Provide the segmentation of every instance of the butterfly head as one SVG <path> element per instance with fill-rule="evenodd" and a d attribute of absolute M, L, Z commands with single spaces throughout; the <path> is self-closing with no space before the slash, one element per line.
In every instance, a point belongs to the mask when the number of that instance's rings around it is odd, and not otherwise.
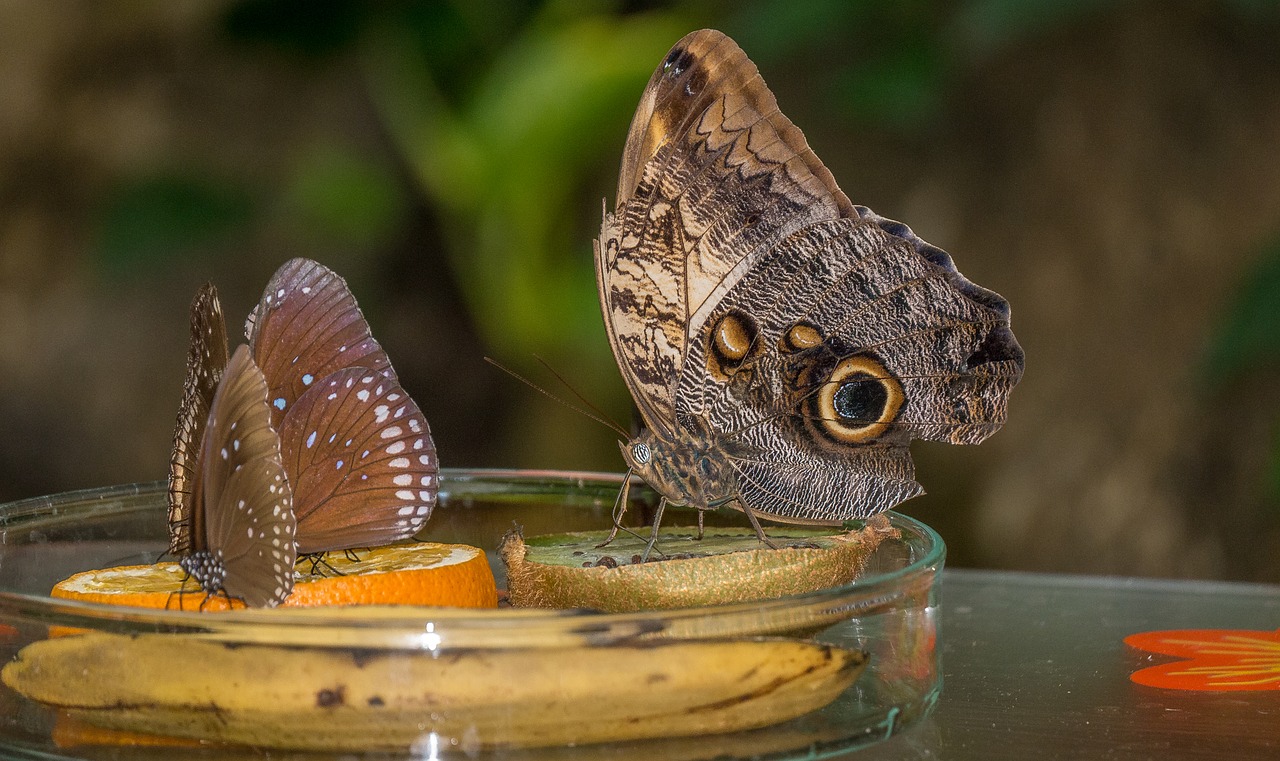
<path fill-rule="evenodd" d="M 628 467 L 659 493 L 673 503 L 706 509 L 719 505 L 735 493 L 733 470 L 728 459 L 710 439 L 700 436 L 691 436 L 679 442 L 665 440 L 648 429 L 629 442 L 619 444 Z"/>
<path fill-rule="evenodd" d="M 179 561 L 179 566 L 196 581 L 202 591 L 210 595 L 218 593 L 224 589 L 227 573 L 221 550 L 201 550 L 182 556 Z"/>

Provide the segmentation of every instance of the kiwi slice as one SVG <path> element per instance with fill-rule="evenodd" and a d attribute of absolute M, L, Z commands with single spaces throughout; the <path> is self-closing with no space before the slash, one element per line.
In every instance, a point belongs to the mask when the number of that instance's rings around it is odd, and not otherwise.
<path fill-rule="evenodd" d="M 897 534 L 885 517 L 879 516 L 867 520 L 861 529 L 845 532 L 827 527 L 770 527 L 765 531 L 777 549 L 762 545 L 751 528 L 708 528 L 700 541 L 693 527 L 663 527 L 656 548 L 648 561 L 641 561 L 647 538 L 621 533 L 608 546 L 600 547 L 608 531 L 567 533 L 524 538 L 517 529 L 504 536 L 499 551 L 507 567 L 509 601 L 516 607 L 595 609 L 612 613 L 700 606 L 767 599 L 808 592 L 853 581 L 880 542 Z"/>

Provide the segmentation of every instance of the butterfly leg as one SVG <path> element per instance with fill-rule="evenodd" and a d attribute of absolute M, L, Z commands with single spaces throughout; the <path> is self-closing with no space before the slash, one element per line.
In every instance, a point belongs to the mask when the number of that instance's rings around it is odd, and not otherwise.
<path fill-rule="evenodd" d="M 613 523 L 608 537 L 596 547 L 603 547 L 613 542 L 622 526 L 621 522 L 626 510 L 629 499 L 629 494 L 631 483 L 632 469 L 628 469 L 624 477 L 622 487 L 615 502 L 612 513 Z"/>
<path fill-rule="evenodd" d="M 696 541 L 702 541 L 704 534 L 704 517 L 705 511 L 699 509 L 697 512 L 697 530 Z"/>
<path fill-rule="evenodd" d="M 667 502 L 667 498 L 663 497 L 659 500 L 652 526 L 651 535 L 641 558 L 641 562 L 647 562 L 651 553 L 655 547 L 659 534 L 660 525 Z"/>
<path fill-rule="evenodd" d="M 767 546 L 772 549 L 778 549 L 777 545 L 772 542 L 765 534 L 755 514 L 745 503 L 739 502 L 744 513 L 745 513 L 756 533 L 758 540 Z"/>

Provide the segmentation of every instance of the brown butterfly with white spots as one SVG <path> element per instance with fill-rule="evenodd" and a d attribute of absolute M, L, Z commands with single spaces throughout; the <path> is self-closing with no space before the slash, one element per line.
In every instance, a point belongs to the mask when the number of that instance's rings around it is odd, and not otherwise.
<path fill-rule="evenodd" d="M 198 290 L 191 306 L 191 337 L 181 404 L 173 438 L 168 487 L 168 523 L 170 531 L 169 554 L 180 558 L 192 550 L 191 529 L 195 486 L 199 481 L 201 469 L 200 448 L 215 393 L 228 361 L 228 343 L 224 318 L 216 288 L 209 282 Z"/>
<path fill-rule="evenodd" d="M 599 298 L 614 355 L 646 428 L 622 448 L 626 464 L 662 495 L 652 536 L 667 502 L 708 510 L 727 505 L 746 512 L 764 542 L 757 515 L 783 522 L 832 524 L 873 515 L 920 493 L 908 447 L 913 438 L 976 444 L 1002 427 L 1009 394 L 1023 373 L 1023 353 L 1010 329 L 1008 301 L 960 275 L 948 254 L 917 237 L 908 227 L 850 202 L 794 124 L 784 116 L 755 66 L 732 39 L 711 29 L 681 38 L 656 69 L 641 97 L 624 148 L 615 211 L 606 214 L 595 250 Z M 615 531 L 628 497 L 624 488 L 615 515 Z"/>
<path fill-rule="evenodd" d="M 245 325 L 255 360 L 267 379 L 273 423 L 280 430 L 284 463 L 294 489 L 294 509 L 298 523 L 299 554 L 382 545 L 414 536 L 430 517 L 438 491 L 438 459 L 425 416 L 399 383 L 385 352 L 372 336 L 367 323 L 345 281 L 333 271 L 313 261 L 297 257 L 279 267 Z"/>
<path fill-rule="evenodd" d="M 279 437 L 271 426 L 265 379 L 250 357 L 248 347 L 241 345 L 229 360 L 213 395 L 199 445 L 198 467 L 191 471 L 185 548 L 178 562 L 207 595 L 222 593 L 253 607 L 272 607 L 283 602 L 293 589 L 296 554 L 291 493 L 281 458 Z"/>
<path fill-rule="evenodd" d="M 438 491 L 436 451 L 421 411 L 400 385 L 342 278 L 309 259 L 295 259 L 281 266 L 247 323 L 251 360 L 267 386 L 267 417 L 277 436 L 296 523 L 295 553 L 304 554 L 380 545 L 412 537 L 428 519 Z M 208 461 L 200 447 L 227 356 L 225 324 L 215 288 L 208 284 L 198 292 L 191 309 L 191 347 L 170 465 L 169 508 L 170 552 L 181 558 L 202 547 L 192 536 L 203 530 L 207 507 L 200 502 L 199 485 Z"/>

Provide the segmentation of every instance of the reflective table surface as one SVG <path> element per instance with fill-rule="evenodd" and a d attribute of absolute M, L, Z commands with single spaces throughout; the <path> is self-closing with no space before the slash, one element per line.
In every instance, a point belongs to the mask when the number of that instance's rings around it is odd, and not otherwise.
<path fill-rule="evenodd" d="M 947 569 L 943 575 L 941 633 L 944 687 L 934 715 L 883 743 L 842 757 L 864 761 L 883 759 L 1280 759 L 1280 586 L 1006 573 Z M 1133 672 L 1180 658 L 1144 652 L 1125 644 L 1124 638 L 1139 632 L 1183 629 L 1254 630 L 1262 634 L 1261 656 L 1246 665 L 1262 679 L 1270 678 L 1270 689 L 1243 691 L 1191 691 L 1144 686 L 1129 679 Z"/>

